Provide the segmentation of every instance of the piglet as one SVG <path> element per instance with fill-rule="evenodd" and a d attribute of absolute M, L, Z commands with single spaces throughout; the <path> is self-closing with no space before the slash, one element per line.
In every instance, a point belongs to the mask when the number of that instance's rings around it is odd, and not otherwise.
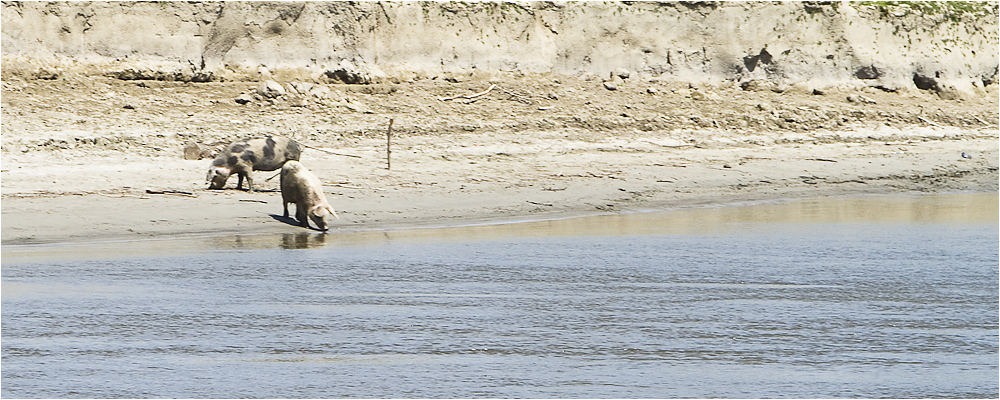
<path fill-rule="evenodd" d="M 213 161 L 208 171 L 209 189 L 222 189 L 231 174 L 236 173 L 239 179 L 237 188 L 242 189 L 244 177 L 248 184 L 248 191 L 253 193 L 251 171 L 271 171 L 281 168 L 287 160 L 299 160 L 301 153 L 300 145 L 295 141 L 284 137 L 270 136 L 251 138 L 233 142 L 220 152 Z"/>
<path fill-rule="evenodd" d="M 322 185 L 319 179 L 299 162 L 293 160 L 285 163 L 280 172 L 280 182 L 284 211 L 284 217 L 289 218 L 288 203 L 296 203 L 296 218 L 302 227 L 309 227 L 309 220 L 313 221 L 317 228 L 324 231 L 328 229 L 327 216 L 332 214 L 335 218 L 339 218 L 334 210 L 327 201 L 322 189 Z"/>

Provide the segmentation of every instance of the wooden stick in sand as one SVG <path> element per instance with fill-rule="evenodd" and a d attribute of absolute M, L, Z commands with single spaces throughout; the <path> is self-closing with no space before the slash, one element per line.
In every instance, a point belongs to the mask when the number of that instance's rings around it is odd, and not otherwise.
<path fill-rule="evenodd" d="M 391 131 L 394 120 L 390 118 L 386 137 L 387 141 L 386 146 L 387 166 L 387 170 L 391 170 Z"/>

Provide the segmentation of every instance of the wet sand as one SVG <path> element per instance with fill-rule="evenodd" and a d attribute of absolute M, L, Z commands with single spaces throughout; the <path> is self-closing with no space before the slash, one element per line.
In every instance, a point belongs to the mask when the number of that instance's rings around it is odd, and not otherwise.
<path fill-rule="evenodd" d="M 450 226 L 411 227 L 359 229 L 341 229 L 328 234 L 305 230 L 278 233 L 192 234 L 166 235 L 155 238 L 66 242 L 58 244 L 12 245 L 4 246 L 3 261 L 13 263 L 165 256 L 232 250 L 283 249 L 303 249 L 329 247 L 377 246 L 389 243 L 462 242 L 500 240 L 516 237 L 538 237 L 648 235 L 715 235 L 737 230 L 742 226 L 765 223 L 794 224 L 805 227 L 817 224 L 872 223 L 939 223 L 974 224 L 998 220 L 997 193 L 974 192 L 970 193 L 928 194 L 858 195 L 687 206 L 669 209 L 605 214 L 577 217 L 527 220 L 510 223 L 485 223 Z"/>

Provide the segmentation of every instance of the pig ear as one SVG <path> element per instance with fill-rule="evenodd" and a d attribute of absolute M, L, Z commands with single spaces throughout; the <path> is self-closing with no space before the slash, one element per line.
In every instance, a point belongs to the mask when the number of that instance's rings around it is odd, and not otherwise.
<path fill-rule="evenodd" d="M 328 209 L 332 214 L 335 218 L 339 219 L 339 217 L 335 211 L 331 206 L 327 206 Z"/>

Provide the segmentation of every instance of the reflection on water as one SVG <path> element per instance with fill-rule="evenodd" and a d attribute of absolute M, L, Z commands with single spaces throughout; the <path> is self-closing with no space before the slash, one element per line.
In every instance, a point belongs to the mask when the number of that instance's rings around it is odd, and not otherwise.
<path fill-rule="evenodd" d="M 286 249 L 303 249 L 319 247 L 323 246 L 326 242 L 327 235 L 323 234 L 314 234 L 303 232 L 304 233 L 284 234 L 281 235 L 281 248 Z"/>
<path fill-rule="evenodd" d="M 61 261 L 24 257 L 12 264 L 5 253 L 2 286 L 2 397 L 310 397 L 421 397 L 646 398 L 695 397 L 758 398 L 789 397 L 996 398 L 998 394 L 998 240 L 997 195 L 968 195 L 833 199 L 582 218 L 504 225 L 327 234 L 245 235 L 178 242 L 197 245 L 194 252 L 174 251 L 173 255 Z"/>

